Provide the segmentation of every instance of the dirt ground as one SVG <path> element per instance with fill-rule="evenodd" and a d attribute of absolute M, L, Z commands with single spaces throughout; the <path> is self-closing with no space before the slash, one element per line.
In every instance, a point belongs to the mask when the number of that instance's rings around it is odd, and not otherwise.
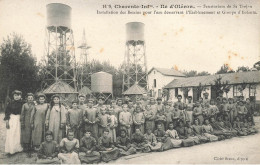
<path fill-rule="evenodd" d="M 122 157 L 114 161 L 108 162 L 111 164 L 159 164 L 163 163 L 170 164 L 207 164 L 211 163 L 218 164 L 238 164 L 236 163 L 245 164 L 260 164 L 260 133 L 259 134 L 242 137 L 237 137 L 227 140 L 210 143 L 203 144 L 191 147 L 174 149 L 168 151 L 143 154 L 139 154 L 133 155 L 126 157 Z M 36 157 L 34 153 L 32 158 L 27 158 L 25 153 L 18 153 L 13 156 L 8 158 L 4 153 L 5 133 L 5 124 L 3 120 L 5 114 L 0 114 L 0 163 L 11 164 L 26 164 L 35 163 Z M 260 131 L 260 117 L 255 118 L 257 128 Z"/>

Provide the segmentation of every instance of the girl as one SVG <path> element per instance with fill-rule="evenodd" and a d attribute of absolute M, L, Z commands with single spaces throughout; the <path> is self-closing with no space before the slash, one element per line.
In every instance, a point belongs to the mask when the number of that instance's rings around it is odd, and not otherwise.
<path fill-rule="evenodd" d="M 145 117 L 143 112 L 142 111 L 140 106 L 137 106 L 133 117 L 133 121 L 135 129 L 138 127 L 141 131 L 143 135 L 144 133 L 144 129 Z"/>
<path fill-rule="evenodd" d="M 31 113 L 34 109 L 34 101 L 33 103 L 34 98 L 32 97 L 34 97 L 32 93 L 28 93 L 26 97 L 27 97 L 27 103 L 24 104 L 22 108 L 20 122 L 21 120 L 21 143 L 24 149 L 24 151 L 28 152 L 28 156 L 30 157 L 31 145 L 31 125 L 30 123 Z"/>
<path fill-rule="evenodd" d="M 16 89 L 13 93 L 12 91 L 13 100 L 7 105 L 5 113 L 5 117 L 4 119 L 6 122 L 6 129 L 7 129 L 6 133 L 5 152 L 8 154 L 13 154 L 17 152 L 21 152 L 23 149 L 20 142 L 21 129 L 20 120 L 20 116 L 23 103 L 21 99 L 22 92 L 17 90 Z"/>
<path fill-rule="evenodd" d="M 204 133 L 204 135 L 208 138 L 210 142 L 214 141 L 218 141 L 218 137 L 214 135 L 213 134 L 213 129 L 211 125 L 210 124 L 208 119 L 205 119 L 204 124 L 203 126 L 202 124 L 202 129 Z"/>
<path fill-rule="evenodd" d="M 46 96 L 43 94 L 39 94 L 38 97 L 38 103 L 33 110 L 32 109 L 30 121 L 32 130 L 32 143 L 36 150 L 37 150 L 40 145 L 43 141 L 45 136 L 44 135 L 45 131 L 44 127 L 46 114 L 49 107 L 50 106 L 46 103 L 45 102 Z"/>
<path fill-rule="evenodd" d="M 65 127 L 66 121 L 66 110 L 64 106 L 60 104 L 60 97 L 57 95 L 53 95 L 51 99 L 52 100 L 51 103 L 50 107 L 47 112 L 46 119 L 46 126 L 48 129 L 48 130 L 53 132 L 53 136 L 55 141 L 59 144 L 62 139 L 63 131 Z"/>
<path fill-rule="evenodd" d="M 116 129 L 118 125 L 118 122 L 116 116 L 114 114 L 114 110 L 113 108 L 109 108 L 108 112 L 109 114 L 109 118 L 110 122 L 108 128 L 109 126 L 109 135 L 111 138 L 112 142 L 116 143 Z"/>

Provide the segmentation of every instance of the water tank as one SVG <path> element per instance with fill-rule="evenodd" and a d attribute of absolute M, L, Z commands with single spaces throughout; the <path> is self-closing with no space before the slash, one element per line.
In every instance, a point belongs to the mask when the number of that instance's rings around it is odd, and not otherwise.
<path fill-rule="evenodd" d="M 129 41 L 144 41 L 144 28 L 145 24 L 140 22 L 130 22 L 126 24 L 126 40 Z"/>
<path fill-rule="evenodd" d="M 71 29 L 71 7 L 67 5 L 59 3 L 51 3 L 46 6 L 47 10 L 47 28 L 50 30 L 54 31 L 56 26 L 60 28 L 57 30 L 61 29 L 64 31 L 70 29 Z"/>
<path fill-rule="evenodd" d="M 108 73 L 104 72 L 98 72 L 91 75 L 91 89 L 94 93 L 98 92 L 99 93 L 112 93 L 113 87 L 112 79 L 112 75 Z"/>

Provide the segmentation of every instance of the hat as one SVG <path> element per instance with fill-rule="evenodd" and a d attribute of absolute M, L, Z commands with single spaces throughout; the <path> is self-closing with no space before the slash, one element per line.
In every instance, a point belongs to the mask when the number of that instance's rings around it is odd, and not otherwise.
<path fill-rule="evenodd" d="M 14 90 L 12 93 L 12 95 L 17 94 L 18 95 L 22 95 L 22 92 L 18 90 Z"/>
<path fill-rule="evenodd" d="M 46 100 L 46 95 L 42 93 L 39 93 L 37 96 L 37 98 L 44 97 Z"/>

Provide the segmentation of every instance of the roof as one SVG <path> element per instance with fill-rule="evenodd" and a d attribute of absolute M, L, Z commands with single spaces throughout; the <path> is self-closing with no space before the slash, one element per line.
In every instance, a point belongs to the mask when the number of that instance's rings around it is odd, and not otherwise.
<path fill-rule="evenodd" d="M 88 95 L 86 94 L 91 94 L 93 92 L 86 86 L 85 86 L 79 90 L 79 93 L 81 94 Z"/>
<path fill-rule="evenodd" d="M 187 76 L 182 73 L 174 69 L 160 68 L 154 67 L 147 73 L 149 74 L 155 69 L 156 70 L 162 74 L 168 76 L 174 76 L 181 77 L 185 77 Z"/>
<path fill-rule="evenodd" d="M 188 87 L 195 87 L 200 85 L 198 84 L 209 86 L 214 84 L 216 82 L 214 82 L 217 78 L 222 77 L 221 81 L 224 82 L 228 82 L 228 84 L 233 84 L 252 83 L 260 83 L 260 71 L 251 71 L 247 72 L 240 72 L 232 73 L 220 74 L 204 76 L 189 77 L 189 78 L 176 79 L 171 82 L 165 86 L 165 88 L 169 88 Z"/>
<path fill-rule="evenodd" d="M 128 89 L 124 92 L 121 94 L 126 95 L 141 95 L 147 93 L 145 89 L 137 84 L 136 82 L 135 84 Z"/>
<path fill-rule="evenodd" d="M 44 94 L 65 94 L 78 93 L 75 89 L 65 82 L 63 81 L 58 81 L 54 83 L 43 91 Z"/>

